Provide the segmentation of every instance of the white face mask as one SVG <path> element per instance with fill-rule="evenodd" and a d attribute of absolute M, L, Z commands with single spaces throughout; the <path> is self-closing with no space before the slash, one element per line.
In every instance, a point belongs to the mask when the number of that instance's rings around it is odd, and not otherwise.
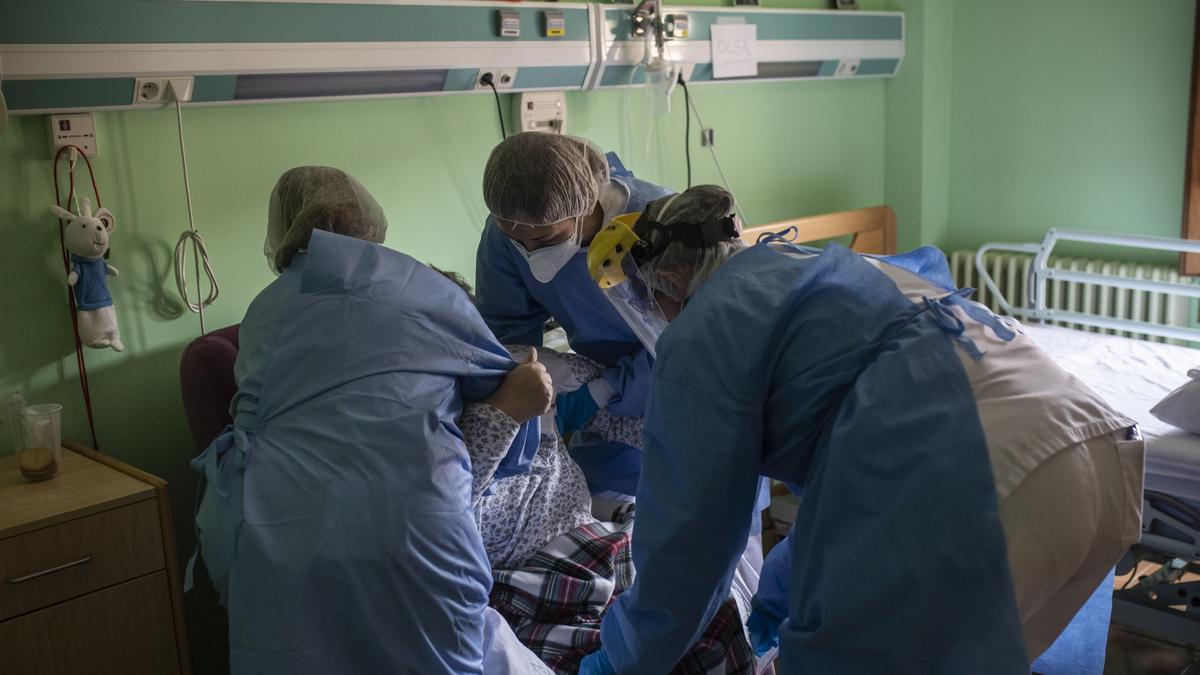
<path fill-rule="evenodd" d="M 577 219 L 574 232 L 567 240 L 558 244 L 541 248 L 531 252 L 525 249 L 522 244 L 510 238 L 510 242 L 527 263 L 534 278 L 542 283 L 549 283 L 557 274 L 581 249 L 581 219 Z"/>

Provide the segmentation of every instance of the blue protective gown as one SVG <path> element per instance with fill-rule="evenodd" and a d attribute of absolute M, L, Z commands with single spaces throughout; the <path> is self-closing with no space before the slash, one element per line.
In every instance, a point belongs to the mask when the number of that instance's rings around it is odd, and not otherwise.
<path fill-rule="evenodd" d="M 888 277 L 844 247 L 832 245 L 813 258 L 798 258 L 761 244 L 733 257 L 706 282 L 660 338 L 645 429 L 645 457 L 632 547 L 638 578 L 602 620 L 602 645 L 619 673 L 666 673 L 704 628 L 726 593 L 748 530 L 741 513 L 753 503 L 758 474 L 799 485 L 805 491 L 790 545 L 789 620 L 780 628 L 782 673 L 1029 673 L 986 446 L 971 388 L 955 349 L 959 348 L 925 307 L 908 301 Z"/>
<path fill-rule="evenodd" d="M 579 251 L 549 283 L 537 282 L 509 239 L 488 216 L 477 252 L 476 282 L 477 305 L 486 322 L 502 343 L 541 346 L 545 322 L 553 316 L 564 328 L 573 350 L 609 367 L 602 376 L 617 392 L 607 407 L 616 415 L 637 417 L 644 414 L 653 360 L 587 272 L 587 248 Z M 641 449 L 597 439 L 572 447 L 572 457 L 580 464 L 594 493 L 609 490 L 633 495 L 640 473 Z M 622 213 L 641 211 L 652 201 L 673 192 L 634 177 L 610 154 L 611 180 L 628 194 L 628 203 Z"/>
<path fill-rule="evenodd" d="M 486 327 L 464 293 L 445 278 L 407 256 L 371 243 L 315 230 L 309 248 L 254 300 L 241 327 L 241 348 L 236 369 L 239 391 L 233 403 L 234 425 L 192 464 L 206 475 L 207 485 L 197 520 L 204 560 L 229 612 L 233 673 L 481 673 L 484 654 L 484 615 L 492 577 L 470 505 L 471 477 L 468 456 L 456 423 L 463 401 L 487 396 L 515 364 Z M 519 444 L 509 453 L 510 471 L 527 454 L 528 445 Z M 530 439 L 536 453 L 537 428 Z"/>

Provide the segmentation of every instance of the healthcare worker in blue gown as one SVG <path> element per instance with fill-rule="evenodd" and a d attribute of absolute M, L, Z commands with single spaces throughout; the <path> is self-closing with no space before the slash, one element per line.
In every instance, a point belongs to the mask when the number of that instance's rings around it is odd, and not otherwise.
<path fill-rule="evenodd" d="M 639 417 L 645 413 L 653 355 L 624 322 L 589 277 L 586 252 L 597 231 L 614 217 L 643 210 L 650 201 L 673 192 L 633 176 L 612 152 L 606 155 L 584 138 L 531 132 L 514 135 L 494 148 L 484 169 L 483 194 L 489 213 L 477 252 L 476 282 L 478 310 L 503 344 L 541 345 L 546 322 L 552 317 L 565 329 L 571 348 L 608 367 L 601 377 L 556 401 L 558 428 L 564 436 L 571 435 L 571 454 L 583 471 L 593 494 L 635 495 L 641 472 L 641 449 L 577 433 L 601 407 L 621 416 Z M 761 521 L 757 514 L 770 503 L 769 484 L 762 481 L 754 508 L 746 510 L 752 526 L 740 573 L 749 588 L 756 588 L 761 558 Z"/>
<path fill-rule="evenodd" d="M 652 357 L 600 293 L 586 268 L 587 247 L 602 224 L 623 213 L 642 210 L 650 200 L 672 193 L 668 190 L 635 177 L 621 165 L 614 153 L 607 156 L 585 139 L 563 135 L 529 132 L 511 136 L 493 149 L 484 171 L 483 198 L 490 212 L 477 251 L 476 282 L 478 310 L 503 344 L 541 345 L 546 322 L 553 317 L 564 329 L 572 349 L 608 367 L 602 377 L 557 401 L 559 428 L 564 435 L 578 431 L 601 407 L 621 416 L 640 417 L 645 411 Z M 582 468 L 593 492 L 635 493 L 640 471 L 640 449 L 596 439 L 573 442 L 572 455 Z"/>
<path fill-rule="evenodd" d="M 737 515 L 753 503 L 759 474 L 791 484 L 803 494 L 792 535 L 768 558 L 750 626 L 758 649 L 777 639 L 781 673 L 1029 673 L 1030 659 L 1050 644 L 1138 535 L 1144 448 L 1128 420 L 1055 364 L 1010 321 L 1002 321 L 952 287 L 943 255 L 931 248 L 887 259 L 868 259 L 837 245 L 807 251 L 777 241 L 744 247 L 732 195 L 717 186 L 702 186 L 653 202 L 633 224 L 614 222 L 595 236 L 588 266 L 623 318 L 657 351 L 644 430 L 644 465 L 632 542 L 637 578 L 603 618 L 600 650 L 584 659 L 580 673 L 665 673 L 697 636 L 727 591 L 748 524 Z"/>
<path fill-rule="evenodd" d="M 387 223 L 379 206 L 359 183 L 339 170 L 323 167 L 299 167 L 283 174 L 270 197 L 266 253 L 278 276 L 251 304 L 241 325 L 233 424 L 192 465 L 207 478 L 197 518 L 201 554 L 229 615 L 231 669 L 234 674 L 549 672 L 486 604 L 492 576 L 472 511 L 469 458 L 456 422 L 464 401 L 486 400 L 520 422 L 531 420 L 504 459 L 501 475 L 526 470 L 538 444 L 537 416 L 548 409 L 552 391 L 545 369 L 535 361 L 517 366 L 488 330 L 464 294 L 441 275 L 409 257 L 381 246 Z"/>

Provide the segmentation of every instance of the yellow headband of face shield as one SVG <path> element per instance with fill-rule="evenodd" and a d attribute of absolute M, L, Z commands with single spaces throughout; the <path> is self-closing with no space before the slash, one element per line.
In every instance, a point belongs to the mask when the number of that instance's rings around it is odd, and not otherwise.
<path fill-rule="evenodd" d="M 640 212 L 617 216 L 593 238 L 588 250 L 588 269 L 593 280 L 603 289 L 612 288 L 626 281 L 627 277 L 623 267 L 623 261 L 639 238 L 634 232 L 633 227 L 641 216 Z"/>

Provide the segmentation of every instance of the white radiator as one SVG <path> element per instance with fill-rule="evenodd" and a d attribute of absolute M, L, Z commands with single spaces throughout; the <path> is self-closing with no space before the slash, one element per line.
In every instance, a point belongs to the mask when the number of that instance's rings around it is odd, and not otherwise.
<path fill-rule="evenodd" d="M 1051 280 L 1047 289 L 1047 308 L 1170 326 L 1190 326 L 1190 303 L 1187 298 L 1149 291 L 1116 288 L 1058 280 Z M 1027 305 L 1031 302 L 1028 286 L 1031 282 L 1032 255 L 996 251 L 985 254 L 984 263 L 999 289 L 1010 302 Z M 1079 258 L 1051 257 L 1047 263 L 1050 268 L 1167 282 L 1189 281 L 1187 277 L 1181 278 L 1176 269 L 1165 265 L 1152 265 Z M 975 264 L 976 251 L 959 251 L 951 254 L 950 263 L 955 282 L 959 287 L 970 287 L 979 289 L 972 298 L 1001 314 L 999 303 L 979 279 Z M 1073 328 L 1165 342 L 1165 338 L 1059 322 L 1052 323 Z"/>

